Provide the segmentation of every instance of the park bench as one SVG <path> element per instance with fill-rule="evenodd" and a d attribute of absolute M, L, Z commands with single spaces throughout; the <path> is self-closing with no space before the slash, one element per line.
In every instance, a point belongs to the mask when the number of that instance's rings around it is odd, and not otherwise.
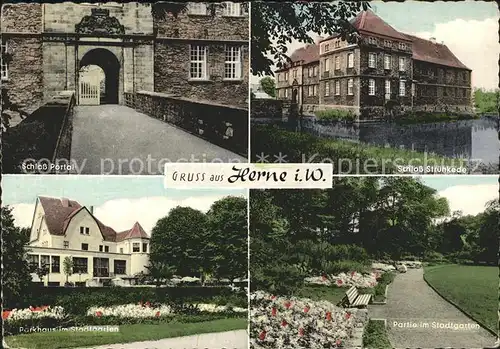
<path fill-rule="evenodd" d="M 370 301 L 372 295 L 370 294 L 360 294 L 355 286 L 352 286 L 346 293 L 346 295 L 344 299 L 345 300 L 345 304 L 351 307 L 362 307 L 367 306 Z"/>

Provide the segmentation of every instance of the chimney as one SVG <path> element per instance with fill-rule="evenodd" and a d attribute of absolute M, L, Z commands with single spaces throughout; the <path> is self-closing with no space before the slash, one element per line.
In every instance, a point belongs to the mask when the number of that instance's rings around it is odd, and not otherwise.
<path fill-rule="evenodd" d="M 431 41 L 432 43 L 436 43 L 436 38 L 434 37 L 432 37 L 428 40 Z"/>
<path fill-rule="evenodd" d="M 69 200 L 66 198 L 62 198 L 61 201 L 62 206 L 65 207 L 69 207 Z"/>
<path fill-rule="evenodd" d="M 90 206 L 89 210 L 92 215 L 93 215 L 94 211 L 94 207 L 92 206 Z"/>

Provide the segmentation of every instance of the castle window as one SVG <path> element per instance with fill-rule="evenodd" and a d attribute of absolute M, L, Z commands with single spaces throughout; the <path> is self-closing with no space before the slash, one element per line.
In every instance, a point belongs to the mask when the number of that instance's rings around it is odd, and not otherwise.
<path fill-rule="evenodd" d="M 404 43 L 399 43 L 399 49 L 402 50 L 406 50 L 406 44 Z"/>
<path fill-rule="evenodd" d="M 340 70 L 340 56 L 336 56 L 335 59 L 335 70 Z"/>
<path fill-rule="evenodd" d="M 194 15 L 207 15 L 207 5 L 204 3 L 191 2 L 190 4 L 189 2 L 189 14 Z"/>
<path fill-rule="evenodd" d="M 368 62 L 368 67 L 371 68 L 375 68 L 376 64 L 376 54 L 374 53 L 369 53 Z"/>
<path fill-rule="evenodd" d="M 103 252 L 103 245 L 99 245 L 99 251 L 102 252 Z"/>
<path fill-rule="evenodd" d="M 335 83 L 335 95 L 340 95 L 340 81 L 337 80 Z"/>
<path fill-rule="evenodd" d="M 399 60 L 399 71 L 405 71 L 405 59 L 404 57 L 400 57 Z"/>
<path fill-rule="evenodd" d="M 88 244 L 86 243 L 82 243 L 81 246 L 81 250 L 88 251 Z"/>
<path fill-rule="evenodd" d="M 318 75 L 318 66 L 314 66 L 313 71 L 313 75 L 314 77 Z"/>
<path fill-rule="evenodd" d="M 386 99 L 390 99 L 391 91 L 391 81 L 389 80 L 385 80 L 385 91 Z"/>
<path fill-rule="evenodd" d="M 376 45 L 377 43 L 377 42 L 376 38 L 372 37 L 369 37 L 368 40 L 369 44 Z"/>
<path fill-rule="evenodd" d="M 324 96 L 329 96 L 330 92 L 330 87 L 329 82 L 325 82 L 325 91 Z"/>
<path fill-rule="evenodd" d="M 65 248 L 69 248 L 69 241 L 64 241 L 63 244 L 64 249 Z"/>
<path fill-rule="evenodd" d="M 369 79 L 369 95 L 373 96 L 374 94 L 375 96 L 375 80 L 373 79 Z"/>
<path fill-rule="evenodd" d="M 202 80 L 207 79 L 207 46 L 195 45 L 190 45 L 190 79 L 198 79 Z"/>
<path fill-rule="evenodd" d="M 86 227 L 85 230 L 85 234 L 88 235 L 89 235 L 90 230 L 89 227 Z"/>
<path fill-rule="evenodd" d="M 226 46 L 225 53 L 225 69 L 224 78 L 230 80 L 235 80 L 241 79 L 242 74 L 241 53 L 241 47 L 235 46 Z"/>
<path fill-rule="evenodd" d="M 325 72 L 328 72 L 330 68 L 330 61 L 331 60 L 327 59 L 325 61 Z"/>
<path fill-rule="evenodd" d="M 148 244 L 147 243 L 143 243 L 142 246 L 142 252 L 145 253 L 147 252 L 147 246 Z"/>
<path fill-rule="evenodd" d="M 329 44 L 325 44 L 324 47 L 324 52 L 329 52 L 330 48 L 329 50 Z"/>
<path fill-rule="evenodd" d="M 348 57 L 348 68 L 353 68 L 354 66 L 354 57 L 353 53 L 349 53 L 347 57 Z"/>
<path fill-rule="evenodd" d="M 349 79 L 348 82 L 348 95 L 353 95 L 353 79 Z"/>
<path fill-rule="evenodd" d="M 104 246 L 104 250 L 105 252 L 109 252 L 109 246 Z"/>
<path fill-rule="evenodd" d="M 241 5 L 240 3 L 230 2 L 225 2 L 224 12 L 224 16 L 234 17 L 238 17 L 241 16 L 242 12 L 241 9 Z"/>
<path fill-rule="evenodd" d="M 314 85 L 313 88 L 313 96 L 317 96 L 318 95 L 317 91 L 318 89 L 318 85 Z"/>
<path fill-rule="evenodd" d="M 391 41 L 389 40 L 384 40 L 384 46 L 389 47 L 393 46 L 392 45 Z"/>
<path fill-rule="evenodd" d="M 140 243 L 133 243 L 133 252 L 140 252 Z"/>
<path fill-rule="evenodd" d="M 399 95 L 401 96 L 405 96 L 406 94 L 406 82 L 403 80 L 400 81 L 399 91 Z"/>
<path fill-rule="evenodd" d="M 5 61 L 4 56 L 7 52 L 7 42 L 3 40 L 2 39 L 1 46 L 1 55 L 0 62 L 1 80 L 5 80 L 8 79 L 8 68 L 6 60 Z"/>
<path fill-rule="evenodd" d="M 391 68 L 391 56 L 389 55 L 385 55 L 384 58 L 384 69 L 386 70 L 390 70 Z"/>

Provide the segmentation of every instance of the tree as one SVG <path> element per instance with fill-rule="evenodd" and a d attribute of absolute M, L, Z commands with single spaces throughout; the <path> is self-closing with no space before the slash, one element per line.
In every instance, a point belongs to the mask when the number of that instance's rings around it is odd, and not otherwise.
<path fill-rule="evenodd" d="M 207 214 L 208 220 L 208 230 L 205 253 L 206 259 L 210 261 L 211 269 L 216 277 L 221 278 L 228 278 L 232 279 L 246 276 L 248 268 L 248 245 L 247 241 L 248 237 L 247 202 L 246 198 L 229 196 L 215 202 L 211 207 Z"/>
<path fill-rule="evenodd" d="M 74 266 L 72 257 L 68 256 L 64 258 L 63 263 L 63 271 L 66 276 L 66 284 L 70 283 L 69 282 L 69 277 L 73 274 L 73 270 Z"/>
<path fill-rule="evenodd" d="M 367 10 L 369 6 L 368 2 L 327 2 L 323 3 L 317 2 L 271 2 L 257 1 L 252 3 L 251 20 L 251 50 L 252 54 L 251 63 L 252 74 L 260 76 L 267 75 L 273 75 L 272 69 L 274 64 L 279 68 L 283 67 L 289 60 L 287 53 L 287 46 L 293 39 L 306 43 L 313 43 L 314 39 L 310 36 L 311 32 L 320 34 L 325 33 L 329 35 L 339 33 L 342 38 L 350 42 L 355 42 L 358 38 L 355 28 L 347 21 L 362 9 Z"/>
<path fill-rule="evenodd" d="M 167 280 L 172 278 L 174 274 L 175 270 L 173 266 L 168 264 L 164 261 L 160 261 L 154 260 L 156 261 L 150 261 L 150 264 L 146 268 L 148 269 L 149 275 L 155 283 L 157 287 L 163 284 Z"/>
<path fill-rule="evenodd" d="M 152 231 L 150 260 L 153 265 L 159 265 L 166 264 L 172 267 L 176 274 L 184 276 L 200 276 L 200 270 L 205 270 L 206 263 L 204 251 L 206 242 L 207 228 L 207 217 L 203 212 L 189 207 L 184 207 L 178 206 L 170 211 L 168 215 L 157 222 Z"/>
<path fill-rule="evenodd" d="M 263 91 L 269 95 L 269 96 L 274 97 L 276 96 L 276 88 L 275 81 L 273 78 L 269 77 L 265 77 L 261 79 L 260 80 L 260 85 Z"/>
<path fill-rule="evenodd" d="M 2 266 L 3 276 L 2 280 L 3 290 L 3 304 L 5 308 L 13 308 L 22 303 L 28 296 L 28 292 L 32 279 L 29 271 L 29 267 L 26 258 L 25 246 L 29 241 L 29 234 L 27 229 L 22 229 L 16 226 L 12 214 L 12 208 L 6 207 L 1 208 L 2 236 Z"/>
<path fill-rule="evenodd" d="M 500 100 L 500 90 L 489 91 L 482 89 L 474 89 L 474 102 L 477 109 L 481 114 L 486 113 L 493 113 L 497 114 L 499 110 Z"/>

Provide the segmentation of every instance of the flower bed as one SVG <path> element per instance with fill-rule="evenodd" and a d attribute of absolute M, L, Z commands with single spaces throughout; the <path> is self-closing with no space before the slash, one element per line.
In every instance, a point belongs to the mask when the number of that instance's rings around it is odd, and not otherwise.
<path fill-rule="evenodd" d="M 344 309 L 326 301 L 313 301 L 309 299 L 292 297 L 292 298 L 277 297 L 261 291 L 257 291 L 251 295 L 251 349 L 270 348 L 334 348 L 347 347 L 356 327 L 362 327 L 367 320 L 366 314 L 357 309 Z"/>
<path fill-rule="evenodd" d="M 345 287 L 349 287 L 354 286 L 358 288 L 374 288 L 377 284 L 377 280 L 380 276 L 380 273 L 376 272 L 368 274 L 364 274 L 356 272 L 351 272 L 349 273 L 340 273 L 339 275 L 335 275 L 314 277 L 309 277 L 304 280 L 306 284 L 310 284 L 330 286 Z"/>
<path fill-rule="evenodd" d="M 149 302 L 141 303 L 104 307 L 92 307 L 88 309 L 87 316 L 104 317 L 108 316 L 128 318 L 157 318 L 174 314 L 177 312 L 171 306 L 163 304 L 157 305 L 153 305 Z M 214 304 L 209 304 L 202 303 L 190 305 L 190 309 L 200 312 L 215 313 L 237 312 L 238 313 L 246 312 L 248 309 L 236 307 L 222 306 Z"/>
<path fill-rule="evenodd" d="M 16 309 L 4 311 L 2 313 L 2 319 L 7 321 L 24 320 L 46 318 L 61 319 L 65 316 L 63 308 L 58 306 L 53 307 L 45 306 L 34 308 L 32 307 L 24 309 Z"/>

